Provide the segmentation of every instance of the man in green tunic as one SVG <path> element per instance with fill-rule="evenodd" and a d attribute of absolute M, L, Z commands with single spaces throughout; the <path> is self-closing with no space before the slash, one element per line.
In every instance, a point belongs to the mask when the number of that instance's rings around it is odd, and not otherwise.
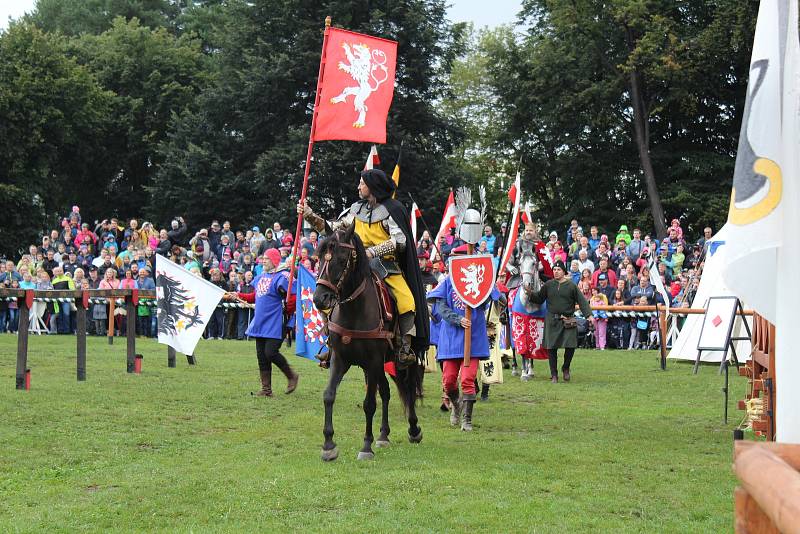
<path fill-rule="evenodd" d="M 578 305 L 584 317 L 588 318 L 594 327 L 595 321 L 588 302 L 571 278 L 566 276 L 566 267 L 562 260 L 557 260 L 553 266 L 553 279 L 546 282 L 539 291 L 531 295 L 531 300 L 538 304 L 547 302 L 544 337 L 542 346 L 549 351 L 549 363 L 552 383 L 558 383 L 557 354 L 557 349 L 561 347 L 565 349 L 562 369 L 564 381 L 568 382 L 570 378 L 570 364 L 577 346 L 577 327 L 566 325 L 564 319 L 572 320 L 575 312 L 575 306 Z"/>

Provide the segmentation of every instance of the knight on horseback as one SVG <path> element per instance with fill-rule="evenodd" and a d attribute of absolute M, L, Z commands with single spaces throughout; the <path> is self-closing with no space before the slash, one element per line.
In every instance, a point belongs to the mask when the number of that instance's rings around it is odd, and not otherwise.
<path fill-rule="evenodd" d="M 544 334 L 544 324 L 545 310 L 530 301 L 529 296 L 540 289 L 540 278 L 548 278 L 553 274 L 544 255 L 548 250 L 538 238 L 538 229 L 535 223 L 526 223 L 523 234 L 516 243 L 506 268 L 510 277 L 507 286 L 509 290 L 509 303 L 512 319 L 512 337 L 515 354 L 522 356 L 522 380 L 528 381 L 534 377 L 533 359 L 548 359 L 548 352 L 541 347 Z M 513 365 L 516 367 L 516 357 Z"/>
<path fill-rule="evenodd" d="M 396 302 L 398 318 L 399 336 L 397 359 L 400 366 L 413 364 L 428 347 L 428 318 L 426 313 L 419 314 L 417 310 L 427 310 L 424 287 L 416 254 L 416 248 L 411 231 L 408 212 L 400 202 L 392 198 L 397 185 L 378 168 L 362 171 L 358 189 L 360 200 L 354 203 L 334 221 L 326 220 L 312 211 L 307 202 L 298 204 L 297 210 L 320 233 L 329 234 L 354 224 L 356 233 L 365 245 L 371 268 L 389 288 Z"/>

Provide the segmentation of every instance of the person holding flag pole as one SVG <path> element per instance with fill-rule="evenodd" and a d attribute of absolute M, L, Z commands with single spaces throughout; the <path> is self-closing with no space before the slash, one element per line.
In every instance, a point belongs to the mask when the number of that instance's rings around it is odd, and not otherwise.
<path fill-rule="evenodd" d="M 427 350 L 429 341 L 429 323 L 424 288 L 409 221 L 409 216 L 403 205 L 392 197 L 395 190 L 395 183 L 379 169 L 362 171 L 358 189 L 361 200 L 357 202 L 338 220 L 328 221 L 313 212 L 306 202 L 298 203 L 297 209 L 319 233 L 330 233 L 354 225 L 356 233 L 366 248 L 372 269 L 383 279 L 395 298 L 399 322 L 400 340 L 397 356 L 399 366 L 410 365 Z"/>
<path fill-rule="evenodd" d="M 254 395 L 260 397 L 272 397 L 272 365 L 274 364 L 283 372 L 287 379 L 286 395 L 292 393 L 297 387 L 299 376 L 291 367 L 284 356 L 279 352 L 284 336 L 284 311 L 283 302 L 289 296 L 288 273 L 285 267 L 279 267 L 281 260 L 279 251 L 273 248 L 266 251 L 263 258 L 264 271 L 255 278 L 252 284 L 255 288 L 254 293 L 226 293 L 224 299 L 229 300 L 236 300 L 255 304 L 255 313 L 245 335 L 256 339 L 256 351 L 262 388 Z"/>

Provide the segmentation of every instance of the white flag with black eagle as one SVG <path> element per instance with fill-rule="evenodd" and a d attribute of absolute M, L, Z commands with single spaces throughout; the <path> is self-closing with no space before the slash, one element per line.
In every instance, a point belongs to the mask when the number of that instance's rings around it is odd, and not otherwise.
<path fill-rule="evenodd" d="M 155 281 L 157 302 L 158 342 L 172 347 L 177 351 L 188 355 L 192 354 L 213 312 L 225 293 L 223 289 L 195 275 L 161 255 L 157 255 L 155 270 Z"/>

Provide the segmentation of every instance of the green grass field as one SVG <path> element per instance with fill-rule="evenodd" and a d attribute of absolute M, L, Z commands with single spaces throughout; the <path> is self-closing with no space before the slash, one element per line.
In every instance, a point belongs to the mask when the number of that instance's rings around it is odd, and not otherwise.
<path fill-rule="evenodd" d="M 440 374 L 426 375 L 427 397 L 418 413 L 425 437 L 420 445 L 408 444 L 405 423 L 394 388 L 391 406 L 392 447 L 377 450 L 374 461 L 356 461 L 363 435 L 363 375 L 352 370 L 341 385 L 334 416 L 340 458 L 331 464 L 320 461 L 322 410 L 321 395 L 328 373 L 308 361 L 291 355 L 290 361 L 301 373 L 300 388 L 290 396 L 282 395 L 285 380 L 278 374 L 275 399 L 256 399 L 249 394 L 258 388 L 254 342 L 203 341 L 196 352 L 199 365 L 190 369 L 180 354 L 177 369 L 166 368 L 166 348 L 147 339 L 136 346 L 145 355 L 143 375 L 125 373 L 125 340 L 88 339 L 87 382 L 75 381 L 75 337 L 31 337 L 29 353 L 33 389 L 27 392 L 14 390 L 16 336 L 3 334 L 0 345 L 0 532 L 152 531 L 173 532 L 271 532 L 295 530 L 309 532 L 726 532 L 732 530 L 734 477 L 731 471 L 732 430 L 742 415 L 732 407 L 744 395 L 745 381 L 732 373 L 731 421 L 722 425 L 722 377 L 710 365 L 693 377 L 690 365 L 670 362 L 666 372 L 659 371 L 655 352 L 578 351 L 570 384 L 550 385 L 545 362 L 536 362 L 537 379 L 524 384 L 506 371 L 506 384 L 493 387 L 490 401 L 475 406 L 475 432 L 466 434 L 449 426 L 447 415 L 439 411 Z"/>

